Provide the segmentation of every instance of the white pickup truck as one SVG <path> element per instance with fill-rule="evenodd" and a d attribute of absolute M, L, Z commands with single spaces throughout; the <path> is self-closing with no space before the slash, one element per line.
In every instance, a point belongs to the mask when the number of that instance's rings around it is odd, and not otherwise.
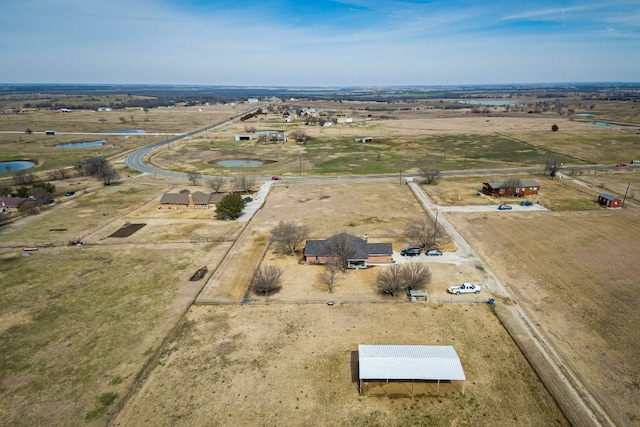
<path fill-rule="evenodd" d="M 452 294 L 458 295 L 462 293 L 473 293 L 478 294 L 481 290 L 481 286 L 470 283 L 462 283 L 464 284 L 448 287 L 447 291 Z"/>

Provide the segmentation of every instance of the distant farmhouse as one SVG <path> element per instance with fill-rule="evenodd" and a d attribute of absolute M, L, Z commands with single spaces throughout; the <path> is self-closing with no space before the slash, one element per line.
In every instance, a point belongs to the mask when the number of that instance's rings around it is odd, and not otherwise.
<path fill-rule="evenodd" d="M 14 213 L 18 213 L 20 204 L 27 200 L 26 198 L 18 197 L 7 196 L 5 197 L 0 197 L 0 212 L 5 214 Z"/>
<path fill-rule="evenodd" d="M 205 193 L 198 191 L 192 193 L 187 191 L 177 193 L 164 193 L 160 200 L 160 208 L 165 209 L 212 209 L 222 199 L 223 195 L 222 193 Z"/>
<path fill-rule="evenodd" d="M 331 253 L 331 239 L 348 239 L 353 244 L 355 251 L 352 256 L 348 259 L 348 267 L 362 267 L 368 264 L 379 263 L 389 263 L 393 262 L 392 257 L 393 252 L 391 243 L 369 243 L 366 234 L 364 239 L 362 239 L 347 233 L 342 233 L 328 239 L 322 240 L 307 240 L 304 252 L 304 257 L 306 262 L 312 264 L 327 264 L 335 258 Z"/>
<path fill-rule="evenodd" d="M 513 196 L 514 197 L 525 197 L 523 196 L 538 194 L 540 187 L 538 182 L 534 180 L 518 180 L 517 182 L 511 183 L 505 181 L 495 180 L 491 180 L 483 184 L 482 193 L 490 196 L 499 197 Z"/>

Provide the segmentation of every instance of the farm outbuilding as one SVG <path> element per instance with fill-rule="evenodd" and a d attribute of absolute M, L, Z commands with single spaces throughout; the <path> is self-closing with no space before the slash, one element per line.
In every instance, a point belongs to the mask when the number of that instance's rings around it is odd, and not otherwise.
<path fill-rule="evenodd" d="M 464 394 L 464 386 L 466 382 L 466 377 L 459 358 L 453 346 L 413 345 L 358 345 L 358 355 L 359 389 L 360 393 L 377 394 L 429 394 L 440 391 L 441 385 L 452 388 L 453 381 L 463 381 L 462 394 Z"/>
<path fill-rule="evenodd" d="M 601 194 L 600 194 L 598 198 L 598 202 L 600 205 L 612 208 L 617 208 L 621 207 L 622 201 L 622 200 L 614 196 L 612 196 L 608 194 L 603 193 Z"/>

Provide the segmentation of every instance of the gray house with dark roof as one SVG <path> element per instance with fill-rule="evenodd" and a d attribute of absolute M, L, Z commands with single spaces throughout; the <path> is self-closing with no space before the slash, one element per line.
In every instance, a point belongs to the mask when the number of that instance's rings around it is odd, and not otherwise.
<path fill-rule="evenodd" d="M 347 233 L 342 233 L 328 239 L 320 240 L 307 240 L 304 251 L 304 258 L 307 263 L 316 264 L 325 264 L 335 259 L 335 255 L 331 253 L 332 240 L 336 240 L 347 239 L 349 245 L 353 246 L 354 250 L 353 254 L 348 259 L 348 266 L 353 267 L 366 266 L 367 264 L 384 263 L 392 263 L 392 243 L 369 243 L 367 238 L 362 239 Z"/>

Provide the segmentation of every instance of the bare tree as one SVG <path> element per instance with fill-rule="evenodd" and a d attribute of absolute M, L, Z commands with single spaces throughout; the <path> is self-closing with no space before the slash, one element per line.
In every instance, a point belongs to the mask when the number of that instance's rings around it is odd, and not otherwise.
<path fill-rule="evenodd" d="M 68 178 L 69 177 L 69 173 L 67 169 L 65 168 L 59 168 L 52 171 L 51 172 L 51 179 L 54 180 L 64 180 Z"/>
<path fill-rule="evenodd" d="M 390 295 L 395 298 L 402 289 L 423 289 L 431 280 L 431 273 L 426 265 L 418 263 L 407 263 L 400 265 L 393 265 L 379 271 L 376 276 L 375 283 L 379 292 L 386 295 Z"/>
<path fill-rule="evenodd" d="M 193 185 L 197 185 L 198 181 L 202 178 L 202 176 L 199 172 L 195 171 L 191 171 L 187 173 L 187 177 L 189 181 L 191 181 Z"/>
<path fill-rule="evenodd" d="M 277 291 L 281 287 L 281 283 L 283 271 L 281 268 L 273 265 L 265 265 L 256 269 L 250 283 L 250 287 L 256 294 L 263 294 L 266 296 L 270 293 Z"/>
<path fill-rule="evenodd" d="M 216 193 L 219 193 L 223 186 L 224 186 L 225 180 L 223 177 L 215 177 L 211 178 L 207 178 L 206 181 L 208 187 Z"/>
<path fill-rule="evenodd" d="M 348 267 L 349 260 L 356 254 L 358 247 L 356 241 L 357 238 L 345 232 L 343 232 L 330 237 L 325 241 L 328 258 L 333 258 L 343 271 Z"/>
<path fill-rule="evenodd" d="M 110 164 L 106 164 L 108 165 L 99 171 L 98 177 L 103 181 L 104 185 L 111 185 L 112 183 L 120 178 L 120 176 L 117 171 L 114 170 Z"/>
<path fill-rule="evenodd" d="M 431 272 L 425 264 L 417 263 L 407 263 L 402 265 L 401 270 L 401 275 L 405 286 L 409 289 L 423 289 L 427 284 L 431 282 L 432 277 Z"/>
<path fill-rule="evenodd" d="M 334 287 L 338 284 L 343 281 L 344 277 L 343 274 L 344 274 L 339 265 L 335 262 L 329 262 L 323 266 L 321 271 L 318 272 L 316 276 L 317 281 L 328 288 L 330 293 L 334 293 Z"/>
<path fill-rule="evenodd" d="M 441 173 L 441 169 L 436 166 L 432 163 L 427 163 L 422 167 L 420 168 L 419 172 L 419 176 L 423 178 L 424 182 L 427 184 L 431 184 L 439 177 Z"/>
<path fill-rule="evenodd" d="M 241 175 L 233 178 L 233 182 L 236 190 L 243 192 L 251 192 L 253 187 L 255 184 L 255 179 L 245 175 Z"/>
<path fill-rule="evenodd" d="M 290 131 L 290 135 L 294 137 L 297 143 L 301 143 L 304 144 L 311 139 L 306 133 L 301 130 L 295 130 L 291 132 Z"/>
<path fill-rule="evenodd" d="M 13 176 L 14 183 L 17 185 L 29 185 L 33 184 L 36 180 L 36 176 L 34 174 L 27 172 L 23 170 L 17 170 Z"/>
<path fill-rule="evenodd" d="M 504 182 L 505 187 L 509 189 L 513 189 L 518 188 L 522 186 L 520 178 L 516 177 L 507 177 Z"/>
<path fill-rule="evenodd" d="M 390 295 L 395 298 L 400 290 L 402 290 L 404 286 L 401 275 L 401 265 L 393 265 L 380 270 L 376 275 L 375 284 L 379 292 L 386 295 Z"/>
<path fill-rule="evenodd" d="M 547 175 L 553 178 L 554 177 L 556 176 L 559 170 L 559 166 L 556 159 L 547 159 L 545 165 L 545 169 L 543 173 L 543 177 Z"/>
<path fill-rule="evenodd" d="M 107 120 L 106 118 L 102 117 L 100 117 L 99 120 L 103 125 Z"/>
<path fill-rule="evenodd" d="M 303 240 L 309 234 L 309 228 L 304 225 L 299 225 L 292 221 L 280 221 L 278 225 L 271 231 L 271 239 L 275 246 L 276 250 L 282 253 L 286 253 L 293 256 Z"/>
<path fill-rule="evenodd" d="M 438 239 L 444 237 L 445 235 L 444 229 L 441 224 L 438 224 L 436 219 L 435 219 L 425 215 L 423 216 L 415 216 L 407 222 L 404 232 L 405 237 L 411 242 L 423 247 L 428 248 L 435 246 Z"/>

